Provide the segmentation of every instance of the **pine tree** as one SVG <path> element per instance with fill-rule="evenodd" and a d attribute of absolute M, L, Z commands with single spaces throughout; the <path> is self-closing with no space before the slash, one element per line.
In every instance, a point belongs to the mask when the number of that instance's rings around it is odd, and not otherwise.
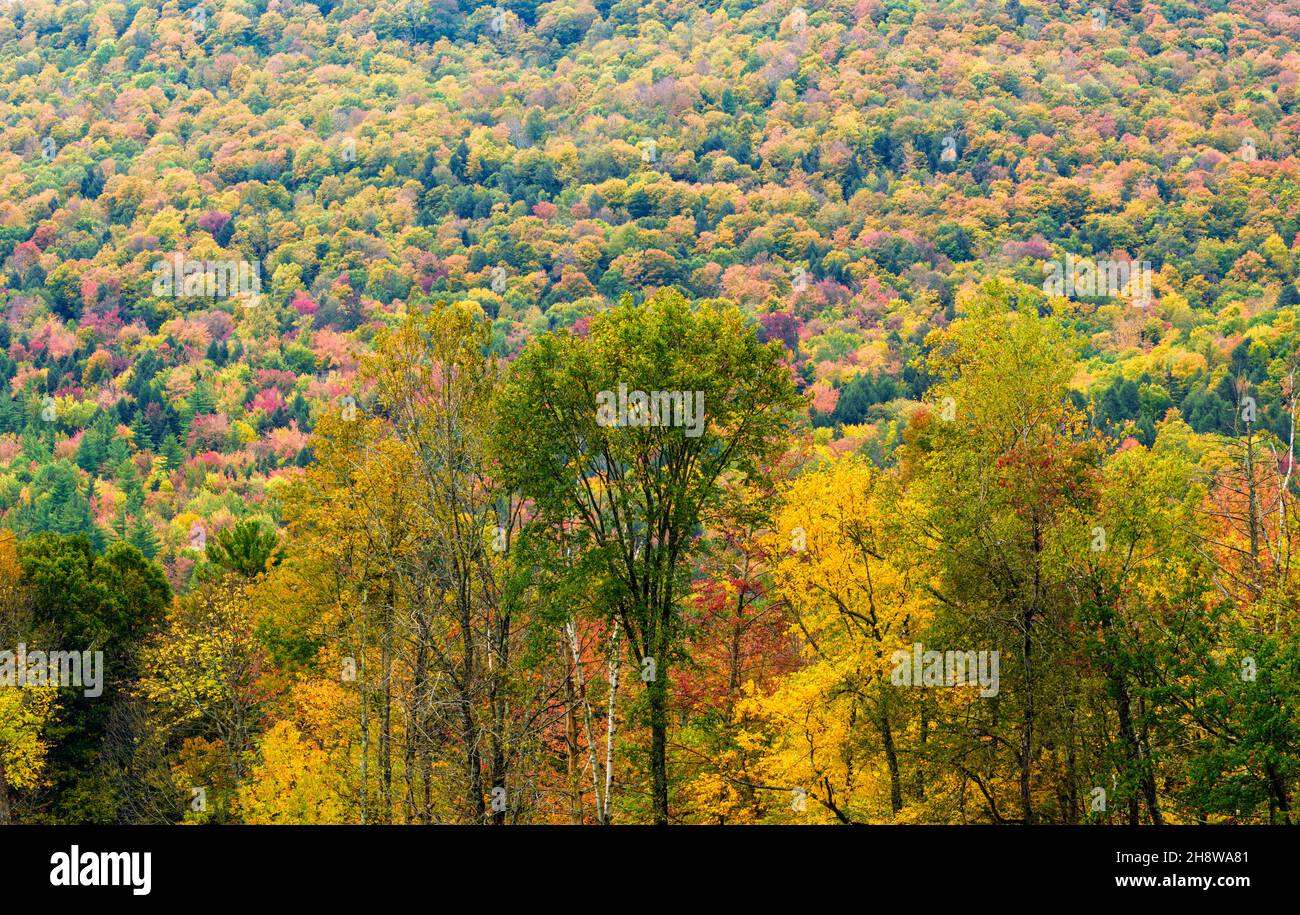
<path fill-rule="evenodd" d="M 151 451 L 155 446 L 151 433 L 147 425 L 144 421 L 142 413 L 138 413 L 131 424 L 131 429 L 137 449 L 141 451 Z"/>
<path fill-rule="evenodd" d="M 127 542 L 136 548 L 147 558 L 152 560 L 158 555 L 161 544 L 156 532 L 151 524 L 141 515 L 136 515 L 135 521 L 130 528 L 127 535 Z"/>
<path fill-rule="evenodd" d="M 129 528 L 127 515 L 124 509 L 120 509 L 111 526 L 111 534 L 114 540 L 119 541 L 124 541 L 128 538 Z"/>
<path fill-rule="evenodd" d="M 206 415 L 215 412 L 215 397 L 206 382 L 199 382 L 190 398 L 190 406 L 197 415 Z"/>
<path fill-rule="evenodd" d="M 168 434 L 160 445 L 160 453 L 165 457 L 168 470 L 175 470 L 181 467 L 184 462 L 185 454 L 175 436 Z"/>

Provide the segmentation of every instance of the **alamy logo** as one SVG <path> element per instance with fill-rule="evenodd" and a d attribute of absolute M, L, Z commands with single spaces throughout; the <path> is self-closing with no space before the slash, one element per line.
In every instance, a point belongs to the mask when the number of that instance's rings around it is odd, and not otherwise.
<path fill-rule="evenodd" d="M 81 687 L 86 698 L 96 698 L 103 693 L 103 653 L 99 651 L 27 651 L 26 643 L 19 643 L 16 651 L 0 650 L 0 687 Z"/>
<path fill-rule="evenodd" d="M 53 867 L 50 874 L 50 883 L 54 886 L 129 886 L 133 888 L 133 894 L 139 896 L 149 895 L 151 888 L 151 852 L 80 852 L 78 845 L 72 845 L 69 852 L 57 852 L 49 859 Z"/>
<path fill-rule="evenodd" d="M 154 295 L 172 297 L 208 297 L 217 298 L 246 295 L 256 300 L 262 290 L 260 265 L 244 261 L 209 261 L 188 259 L 178 252 L 170 258 L 155 262 L 152 269 L 155 275 L 152 290 Z"/>
<path fill-rule="evenodd" d="M 1044 263 L 1043 270 L 1046 277 L 1042 287 L 1048 296 L 1078 297 L 1128 297 L 1136 304 L 1144 304 L 1150 301 L 1152 293 L 1152 270 L 1150 262 L 1107 260 L 1093 261 L 1067 254 L 1063 260 Z"/>
<path fill-rule="evenodd" d="M 892 670 L 891 681 L 893 685 L 929 688 L 971 686 L 979 685 L 981 697 L 988 698 L 998 695 L 1000 688 L 1000 652 L 996 650 L 947 651 L 925 650 L 921 643 L 914 643 L 911 651 L 899 650 L 891 655 Z"/>
<path fill-rule="evenodd" d="M 686 437 L 699 437 L 704 431 L 704 391 L 628 391 L 626 384 L 620 383 L 618 392 L 602 391 L 596 395 L 596 422 L 603 427 L 684 427 Z"/>

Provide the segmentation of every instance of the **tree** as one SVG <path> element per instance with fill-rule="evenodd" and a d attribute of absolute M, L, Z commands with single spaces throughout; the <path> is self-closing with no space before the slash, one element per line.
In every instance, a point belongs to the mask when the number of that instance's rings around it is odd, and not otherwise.
<path fill-rule="evenodd" d="M 376 440 L 365 444 L 358 458 L 378 467 L 387 462 L 406 469 L 400 485 L 408 515 L 402 525 L 376 524 L 380 554 L 392 568 L 394 588 L 379 602 L 390 613 L 396 610 L 399 596 L 417 636 L 415 681 L 422 690 L 433 674 L 449 683 L 465 781 L 466 814 L 471 823 L 487 820 L 487 792 L 504 792 L 507 804 L 494 806 L 492 821 L 504 823 L 509 801 L 507 781 L 512 754 L 506 703 L 515 621 L 501 594 L 501 565 L 511 512 L 499 510 L 498 490 L 487 462 L 488 435 L 495 417 L 495 400 L 500 378 L 495 358 L 488 354 L 489 326 L 464 307 L 436 305 L 421 318 L 413 318 L 382 339 L 361 372 L 374 386 L 374 410 L 387 420 Z M 384 647 L 385 677 L 392 649 Z"/>
<path fill-rule="evenodd" d="M 161 544 L 156 532 L 148 519 L 138 515 L 129 528 L 126 535 L 126 542 L 137 549 L 144 557 L 151 560 L 157 557 Z"/>
<path fill-rule="evenodd" d="M 801 474 L 784 493 L 771 536 L 774 590 L 788 608 L 812 661 L 766 700 L 747 703 L 747 711 L 775 726 L 773 758 L 766 761 L 766 769 L 782 776 L 783 799 L 796 787 L 844 823 L 900 815 L 904 805 L 904 773 L 897 744 L 907 730 L 903 723 L 908 700 L 890 685 L 891 659 L 896 650 L 909 651 L 933 610 L 893 558 L 892 497 L 880 474 L 859 459 L 846 458 Z M 829 726 L 818 727 L 800 719 L 802 708 L 815 708 Z M 885 785 L 873 786 L 871 775 L 883 764 Z M 886 801 L 888 813 L 875 807 L 878 799 Z"/>
<path fill-rule="evenodd" d="M 244 823 L 306 825 L 346 823 L 346 806 L 341 797 L 339 769 L 344 760 L 330 754 L 297 728 L 292 721 L 279 721 L 266 731 L 259 744 L 259 759 L 250 779 L 239 788 L 239 808 Z"/>
<path fill-rule="evenodd" d="M 62 319 L 75 321 L 80 315 L 82 308 L 82 302 L 80 290 L 80 280 L 76 265 L 65 261 L 51 271 L 45 280 L 45 287 L 49 295 L 51 310 Z"/>
<path fill-rule="evenodd" d="M 513 364 L 500 402 L 496 449 L 504 483 L 535 504 L 534 524 L 584 557 L 575 567 L 599 578 L 604 611 L 620 625 L 639 670 L 649 708 L 651 794 L 654 822 L 666 825 L 670 817 L 667 761 L 669 672 L 682 651 L 680 599 L 700 540 L 700 527 L 720 505 L 724 477 L 748 478 L 781 449 L 802 400 L 796 396 L 778 343 L 759 344 L 754 327 L 737 310 L 706 303 L 691 304 L 674 291 L 660 291 L 639 307 L 628 303 L 592 318 L 585 338 L 568 332 L 550 333 L 532 342 Z"/>
<path fill-rule="evenodd" d="M 512 770 L 541 725 L 546 708 L 536 693 L 545 686 L 521 669 L 520 600 L 506 589 L 518 503 L 504 498 L 493 477 L 487 449 L 501 375 L 488 349 L 490 327 L 466 307 L 438 304 L 382 336 L 360 370 L 365 406 L 352 415 L 334 411 L 321 419 L 313 443 L 316 460 L 295 492 L 290 512 L 291 551 L 274 576 L 304 586 L 325 612 L 321 658 L 349 664 L 348 689 L 357 695 L 362 792 L 360 816 L 387 822 L 395 816 L 426 823 L 445 816 L 467 823 L 504 823 L 522 809 L 529 793 L 510 784 Z M 450 811 L 439 799 L 451 792 L 460 800 Z M 372 779 L 377 781 L 375 804 L 370 797 Z"/>
<path fill-rule="evenodd" d="M 263 573 L 278 560 L 277 551 L 278 538 L 274 530 L 265 529 L 257 520 L 245 520 L 225 529 L 219 530 L 206 546 L 206 553 L 208 561 L 223 569 L 236 573 L 246 578 L 253 578 Z"/>
<path fill-rule="evenodd" d="M 268 697 L 262 678 L 267 669 L 265 648 L 254 635 L 255 617 L 244 582 L 237 573 L 176 601 L 165 627 L 148 645 L 142 657 L 142 676 L 137 690 L 150 705 L 149 730 L 141 739 L 194 746 L 197 740 L 211 739 L 225 770 L 216 786 L 198 778 L 190 780 L 211 795 L 209 817 L 219 821 L 228 815 L 233 796 L 247 776 L 254 742 Z"/>
<path fill-rule="evenodd" d="M 49 644 L 64 650 L 103 651 L 105 668 L 103 691 L 99 697 L 86 697 L 80 689 L 64 692 L 57 741 L 49 753 L 49 774 L 55 786 L 52 817 L 65 822 L 115 822 L 118 800 L 115 789 L 97 763 L 112 712 L 138 676 L 140 645 L 161 621 L 172 594 L 162 570 L 129 544 L 114 541 L 102 554 L 95 552 L 86 536 L 43 533 L 19 542 L 18 550 L 24 581 L 31 590 L 33 621 L 47 630 Z"/>
<path fill-rule="evenodd" d="M 996 651 L 1007 660 L 1001 665 L 1002 687 L 996 703 L 980 702 L 965 726 L 945 731 L 969 734 L 948 759 L 981 787 L 995 822 L 1010 819 L 998 802 L 999 784 L 1007 771 L 1016 773 L 1015 802 L 1024 825 L 1038 821 L 1036 763 L 1044 751 L 1044 721 L 1067 711 L 1055 706 L 1076 687 L 1069 683 L 1074 668 L 1055 655 L 1066 621 L 1061 593 L 1065 577 L 1056 555 L 1061 542 L 1074 536 L 1072 509 L 1091 492 L 1100 446 L 1067 395 L 1074 346 L 1056 319 L 1041 317 L 1026 290 L 991 281 L 967 302 L 966 312 L 945 331 L 932 334 L 929 364 L 941 381 L 934 392 L 935 410 L 913 418 L 900 460 L 904 483 L 915 500 L 908 512 L 907 536 L 927 593 L 943 607 L 941 633 L 961 650 Z"/>
<path fill-rule="evenodd" d="M 57 710 L 57 688 L 26 683 L 0 682 L 0 825 L 10 825 L 16 816 L 13 792 L 38 788 L 45 772 L 50 744 L 49 730 Z M 33 625 L 30 590 L 24 581 L 14 535 L 0 531 L 0 644 L 10 651 L 21 642 L 33 650 L 39 647 L 38 634 Z"/>

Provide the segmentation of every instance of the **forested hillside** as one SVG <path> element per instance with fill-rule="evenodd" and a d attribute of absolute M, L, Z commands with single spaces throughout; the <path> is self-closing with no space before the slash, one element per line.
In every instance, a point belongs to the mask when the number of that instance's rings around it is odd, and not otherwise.
<path fill-rule="evenodd" d="M 0 822 L 245 823 L 1291 823 L 1300 774 L 1300 570 L 1292 560 L 1300 326 L 1300 1 L 1176 0 L 1143 3 L 919 0 L 366 2 L 11 0 L 0 22 Z M 18 649 L 104 652 L 102 694 L 16 679 Z"/>

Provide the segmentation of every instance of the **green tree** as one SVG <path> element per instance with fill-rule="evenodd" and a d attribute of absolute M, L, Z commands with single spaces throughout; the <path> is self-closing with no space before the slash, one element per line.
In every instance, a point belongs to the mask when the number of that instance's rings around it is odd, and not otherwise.
<path fill-rule="evenodd" d="M 669 672 L 683 650 L 680 606 L 693 558 L 701 545 L 701 525 L 722 507 L 723 477 L 752 478 L 783 448 L 802 400 L 796 394 L 779 343 L 759 344 L 754 326 L 737 310 L 703 302 L 693 306 L 679 294 L 664 289 L 638 308 L 628 303 L 592 318 L 586 337 L 559 331 L 533 341 L 512 365 L 499 412 L 497 448 L 505 483 L 536 504 L 535 526 L 581 556 L 574 569 L 600 580 L 604 609 L 621 627 L 640 669 L 649 709 L 653 817 L 660 825 L 670 820 L 667 757 Z M 672 392 L 678 399 L 640 397 L 637 392 Z"/>
<path fill-rule="evenodd" d="M 93 549 L 88 537 L 41 533 L 18 544 L 24 583 L 30 589 L 34 623 L 50 632 L 51 647 L 61 650 L 103 652 L 103 690 L 99 696 L 86 696 L 81 689 L 65 690 L 49 760 L 49 774 L 54 789 L 49 817 L 58 822 L 113 822 L 117 819 L 118 793 L 99 765 L 110 720 L 139 674 L 138 652 L 144 638 L 159 626 L 172 595 L 163 571 L 129 544 L 114 541 L 102 554 Z"/>
<path fill-rule="evenodd" d="M 998 651 L 1003 658 L 998 701 L 975 703 L 971 714 L 940 729 L 940 740 L 951 737 L 946 758 L 984 786 L 992 820 L 1008 820 L 1006 807 L 1020 808 L 1020 822 L 1031 824 L 1041 818 L 1038 761 L 1042 758 L 1047 724 L 1064 718 L 1061 699 L 1079 690 L 1070 665 L 1060 656 L 1067 588 L 1059 550 L 1076 535 L 1075 511 L 1091 497 L 1099 448 L 1068 396 L 1074 346 L 1057 319 L 1040 317 L 1032 292 L 991 280 L 968 303 L 963 317 L 931 338 L 930 367 L 938 377 L 937 414 L 914 420 L 902 458 L 904 481 L 919 504 L 906 529 L 929 592 L 939 606 L 933 637 L 963 648 Z M 1016 774 L 1015 785 L 1005 785 L 1005 772 Z M 1012 795 L 998 804 L 999 790 Z"/>
<path fill-rule="evenodd" d="M 138 515 L 127 531 L 126 541 L 148 559 L 153 559 L 157 557 L 161 544 L 153 525 L 144 515 Z"/>
<path fill-rule="evenodd" d="M 208 560 L 218 566 L 248 578 L 256 577 L 278 561 L 277 548 L 278 539 L 274 530 L 266 529 L 257 520 L 246 520 L 219 531 L 206 545 L 206 555 Z"/>

